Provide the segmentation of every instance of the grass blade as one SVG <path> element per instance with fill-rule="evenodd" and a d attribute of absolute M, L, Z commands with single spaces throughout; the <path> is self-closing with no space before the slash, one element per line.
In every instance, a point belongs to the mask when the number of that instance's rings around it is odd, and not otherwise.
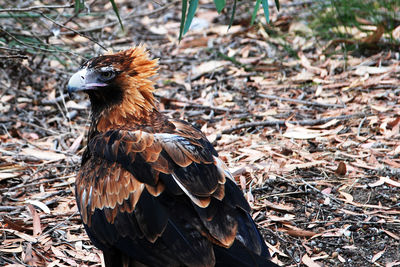
<path fill-rule="evenodd" d="M 120 17 L 119 14 L 117 6 L 114 0 L 109 0 L 111 3 L 114 11 L 116 15 L 121 26 L 122 30 L 124 30 L 124 28 Z"/>
<path fill-rule="evenodd" d="M 226 1 L 224 0 L 214 0 L 214 3 L 216 7 L 218 13 L 220 13 L 225 6 L 226 5 Z M 236 4 L 236 0 L 235 0 L 235 4 Z"/>
<path fill-rule="evenodd" d="M 184 27 L 186 18 L 187 4 L 187 0 L 182 0 L 182 7 L 181 20 L 180 25 L 179 42 L 182 39 Z"/>
<path fill-rule="evenodd" d="M 190 2 L 187 16 L 185 25 L 183 34 L 186 34 L 189 29 L 191 24 L 196 10 L 198 5 L 198 0 L 190 0 Z"/>
<path fill-rule="evenodd" d="M 269 23 L 269 11 L 268 0 L 262 0 L 262 4 L 264 12 L 265 18 L 266 18 L 266 22 Z"/>
<path fill-rule="evenodd" d="M 257 14 L 257 12 L 259 8 L 259 6 L 261 2 L 261 0 L 256 0 L 256 2 L 252 15 L 251 21 L 251 25 L 253 25 L 255 20 L 255 18 Z"/>
<path fill-rule="evenodd" d="M 234 2 L 233 6 L 230 20 L 229 24 L 228 29 L 229 30 L 233 23 L 236 10 L 236 8 L 237 0 L 234 0 Z"/>

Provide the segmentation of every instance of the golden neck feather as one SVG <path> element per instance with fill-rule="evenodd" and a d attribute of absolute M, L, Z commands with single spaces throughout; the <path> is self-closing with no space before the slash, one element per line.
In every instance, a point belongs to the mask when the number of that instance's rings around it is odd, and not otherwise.
<path fill-rule="evenodd" d="M 154 81 L 149 79 L 156 74 L 158 69 L 157 65 L 158 59 L 150 60 L 148 54 L 142 46 L 141 46 L 117 53 L 116 55 L 122 58 L 129 59 L 116 63 L 115 67 L 121 71 L 116 79 L 115 84 L 123 90 L 123 97 L 121 103 L 104 110 L 100 116 L 97 126 L 97 130 L 102 131 L 106 131 L 110 129 L 121 128 L 127 125 L 134 123 L 138 124 L 147 122 L 156 108 L 155 103 L 156 101 L 153 94 L 154 90 Z"/>

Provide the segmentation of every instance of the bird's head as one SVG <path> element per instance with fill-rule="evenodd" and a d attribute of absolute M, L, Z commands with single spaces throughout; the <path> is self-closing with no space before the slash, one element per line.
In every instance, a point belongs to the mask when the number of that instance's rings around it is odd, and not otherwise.
<path fill-rule="evenodd" d="M 99 56 L 91 59 L 83 63 L 78 71 L 70 79 L 68 83 L 68 93 L 71 94 L 78 91 L 82 91 L 88 94 L 91 102 L 93 114 L 99 118 L 103 117 L 113 122 L 118 123 L 118 121 L 125 120 L 129 117 L 133 117 L 138 119 L 150 112 L 155 108 L 155 100 L 153 95 L 154 89 L 154 82 L 149 78 L 157 73 L 157 60 L 150 60 L 148 53 L 143 46 L 137 46 L 117 53 Z"/>

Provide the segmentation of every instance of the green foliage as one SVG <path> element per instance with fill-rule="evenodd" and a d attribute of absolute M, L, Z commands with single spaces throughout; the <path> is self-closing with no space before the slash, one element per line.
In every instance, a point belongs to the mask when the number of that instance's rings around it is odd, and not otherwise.
<path fill-rule="evenodd" d="M 187 18 L 185 25 L 183 34 L 186 34 L 189 29 L 190 26 L 196 10 L 198 5 L 198 0 L 190 0 L 189 9 L 188 11 Z"/>
<path fill-rule="evenodd" d="M 188 0 L 182 0 L 182 8 L 181 19 L 179 39 L 180 41 L 183 36 L 189 29 L 197 8 L 198 4 L 198 0 L 190 0 L 189 6 L 189 10 L 187 10 L 187 4 Z M 269 13 L 268 0 L 255 0 L 255 5 L 252 13 L 251 24 L 253 24 L 261 3 L 264 11 L 265 18 L 269 24 Z M 218 13 L 222 11 L 226 5 L 226 0 L 214 0 L 215 7 Z M 236 12 L 237 0 L 234 0 L 232 8 L 231 19 L 230 17 L 229 28 L 230 28 L 233 22 L 234 17 Z M 279 0 L 275 0 L 275 4 L 279 10 Z"/>
<path fill-rule="evenodd" d="M 317 1 L 315 7 L 311 8 L 314 16 L 314 20 L 311 25 L 322 37 L 330 39 L 334 36 L 346 38 L 351 36 L 351 28 L 356 28 L 360 31 L 366 32 L 371 30 L 365 28 L 366 25 L 375 25 L 373 26 L 383 25 L 388 33 L 400 24 L 399 12 L 400 10 L 400 0 L 332 0 L 330 1 Z"/>
<path fill-rule="evenodd" d="M 75 7 L 75 13 L 79 13 L 80 11 L 84 9 L 84 0 L 75 0 L 74 9 Z"/>
<path fill-rule="evenodd" d="M 123 24 L 119 14 L 118 8 L 114 0 L 109 0 L 116 15 L 122 29 L 123 31 L 124 29 Z M 86 0 L 75 0 L 75 13 L 79 13 L 80 11 L 84 9 L 84 1 Z"/>
<path fill-rule="evenodd" d="M 217 10 L 218 13 L 220 13 L 225 6 L 226 5 L 226 1 L 224 0 L 214 0 L 215 6 Z M 236 4 L 236 1 L 235 2 Z"/>
<path fill-rule="evenodd" d="M 261 2 L 261 0 L 256 0 L 255 7 L 254 7 L 251 19 L 251 26 L 254 23 L 257 12 L 259 8 L 259 6 Z M 268 10 L 268 6 L 267 4 L 267 8 Z"/>
<path fill-rule="evenodd" d="M 182 7 L 180 29 L 179 36 L 179 40 L 182 40 L 183 35 L 187 33 L 189 29 L 195 14 L 198 4 L 198 0 L 189 0 L 189 9 L 188 6 L 188 0 L 182 0 Z M 269 13 L 268 0 L 256 0 L 252 15 L 251 24 L 255 23 L 254 22 L 261 2 L 263 7 L 265 18 L 269 24 Z M 220 14 L 226 5 L 226 0 L 214 0 L 214 4 L 216 9 Z M 123 29 L 123 25 L 119 15 L 118 9 L 116 5 L 114 0 L 109 0 L 113 7 L 113 9 L 120 23 L 122 29 Z M 229 29 L 231 26 L 236 12 L 237 0 L 234 0 L 231 16 L 229 24 Z M 84 7 L 84 0 L 75 0 L 75 11 L 78 12 Z M 279 0 L 275 0 L 275 3 L 279 11 Z"/>
<path fill-rule="evenodd" d="M 123 31 L 124 29 L 123 24 L 119 14 L 118 8 L 115 2 L 115 0 L 109 0 L 116 15 L 122 29 Z M 75 0 L 75 5 L 74 3 L 75 9 L 75 13 L 79 13 L 80 11 L 84 9 L 84 1 L 86 0 Z"/>
<path fill-rule="evenodd" d="M 185 25 L 186 18 L 187 4 L 187 0 L 182 0 L 182 7 L 181 20 L 180 27 L 179 40 L 181 40 L 181 38 L 182 38 Z"/>
<path fill-rule="evenodd" d="M 109 0 L 111 3 L 114 11 L 116 15 L 121 26 L 122 30 L 124 30 L 124 28 L 119 14 L 117 6 L 114 0 Z"/>
<path fill-rule="evenodd" d="M 228 29 L 232 26 L 234 19 L 235 14 L 236 12 L 237 0 L 234 0 L 234 4 L 233 4 L 231 16 L 229 24 Z"/>

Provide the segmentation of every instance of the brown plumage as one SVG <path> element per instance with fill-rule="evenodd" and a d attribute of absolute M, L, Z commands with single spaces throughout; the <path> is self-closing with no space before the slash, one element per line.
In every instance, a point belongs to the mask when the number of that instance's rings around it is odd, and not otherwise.
<path fill-rule="evenodd" d="M 94 58 L 84 63 L 79 71 L 71 77 L 68 86 L 69 93 L 83 91 L 88 94 L 92 105 L 91 126 L 88 135 L 88 144 L 83 156 L 81 168 L 76 179 L 76 199 L 86 231 L 94 244 L 104 252 L 106 266 L 212 266 L 275 266 L 269 259 L 268 249 L 249 214 L 250 208 L 225 165 L 218 157 L 217 153 L 202 132 L 186 122 L 167 118 L 157 111 L 152 78 L 157 72 L 157 60 L 150 60 L 144 48 L 140 46 L 117 53 Z"/>

